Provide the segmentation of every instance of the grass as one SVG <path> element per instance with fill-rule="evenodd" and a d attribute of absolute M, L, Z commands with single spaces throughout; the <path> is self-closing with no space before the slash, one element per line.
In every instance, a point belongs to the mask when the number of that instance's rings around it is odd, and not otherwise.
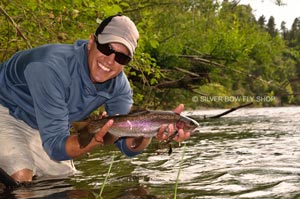
<path fill-rule="evenodd" d="M 178 198 L 177 197 L 177 193 L 179 181 L 180 174 L 181 172 L 184 159 L 186 147 L 186 144 L 184 144 L 184 146 L 181 159 L 178 172 L 177 174 L 175 186 L 174 191 L 174 199 Z M 112 166 L 114 161 L 115 154 L 113 154 L 111 162 L 107 173 L 104 181 L 102 184 L 99 194 L 98 193 L 97 199 L 102 199 L 102 195 L 104 188 L 106 184 L 111 171 Z"/>
<path fill-rule="evenodd" d="M 178 198 L 177 197 L 177 193 L 179 180 L 180 172 L 181 172 L 184 159 L 185 152 L 186 148 L 186 144 L 184 144 L 184 148 L 183 150 L 181 159 L 179 169 L 177 175 L 175 186 L 174 193 L 174 199 Z"/>
<path fill-rule="evenodd" d="M 102 184 L 99 195 L 98 195 L 97 199 L 102 199 L 102 194 L 108 178 L 110 174 L 111 170 L 114 160 L 115 154 L 113 154 L 111 162 L 106 176 L 104 182 Z"/>

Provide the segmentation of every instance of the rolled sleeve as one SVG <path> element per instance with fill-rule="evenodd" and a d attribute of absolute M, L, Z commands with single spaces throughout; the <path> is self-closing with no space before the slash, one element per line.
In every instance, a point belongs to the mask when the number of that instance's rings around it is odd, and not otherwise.
<path fill-rule="evenodd" d="M 115 142 L 115 146 L 118 147 L 121 152 L 128 157 L 133 157 L 141 153 L 142 152 L 135 152 L 129 149 L 126 144 L 126 138 L 123 138 L 119 139 L 119 140 Z"/>
<path fill-rule="evenodd" d="M 65 147 L 68 136 L 62 135 L 64 136 L 58 136 L 57 138 L 51 139 L 54 141 L 50 142 L 45 142 L 43 145 L 44 149 L 51 159 L 53 159 L 59 161 L 67 160 L 71 159 L 66 152 Z"/>

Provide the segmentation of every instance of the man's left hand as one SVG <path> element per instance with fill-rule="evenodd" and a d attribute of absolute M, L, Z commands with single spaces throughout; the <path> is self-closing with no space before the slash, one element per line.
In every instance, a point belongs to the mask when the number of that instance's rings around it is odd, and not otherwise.
<path fill-rule="evenodd" d="M 172 139 L 177 142 L 181 142 L 189 138 L 190 136 L 190 132 L 184 132 L 183 129 L 176 129 L 176 126 L 175 128 L 174 124 L 170 124 L 166 125 L 162 125 L 159 130 L 156 137 L 159 141 L 162 141 L 169 140 L 169 139 L 175 132 L 176 134 L 175 137 Z M 179 104 L 177 108 L 174 109 L 174 112 L 179 114 L 184 110 L 184 106 L 183 104 Z M 176 133 L 176 130 L 179 131 Z"/>

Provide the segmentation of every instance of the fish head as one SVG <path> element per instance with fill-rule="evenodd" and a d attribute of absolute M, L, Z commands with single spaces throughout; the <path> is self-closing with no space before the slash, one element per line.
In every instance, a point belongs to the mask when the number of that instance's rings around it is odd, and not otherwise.
<path fill-rule="evenodd" d="M 188 117 L 184 116 L 181 115 L 179 119 L 176 123 L 176 128 L 178 129 L 182 129 L 186 132 L 194 132 L 194 131 L 198 126 L 199 128 L 199 123 L 193 119 Z"/>

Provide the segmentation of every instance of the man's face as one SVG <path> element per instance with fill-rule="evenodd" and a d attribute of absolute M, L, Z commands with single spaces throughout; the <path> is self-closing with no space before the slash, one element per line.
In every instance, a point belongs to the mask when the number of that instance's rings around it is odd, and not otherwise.
<path fill-rule="evenodd" d="M 97 49 L 97 45 L 95 41 L 94 42 L 94 37 L 92 34 L 91 36 L 88 43 L 88 61 L 90 73 L 90 77 L 93 83 L 99 83 L 104 82 L 115 77 L 123 70 L 125 65 L 118 63 L 115 59 L 116 54 L 114 53 L 113 53 L 109 55 L 108 56 L 102 53 Z M 114 51 L 122 53 L 126 55 L 130 54 L 128 49 L 123 45 L 119 43 L 110 43 L 110 46 Z"/>

